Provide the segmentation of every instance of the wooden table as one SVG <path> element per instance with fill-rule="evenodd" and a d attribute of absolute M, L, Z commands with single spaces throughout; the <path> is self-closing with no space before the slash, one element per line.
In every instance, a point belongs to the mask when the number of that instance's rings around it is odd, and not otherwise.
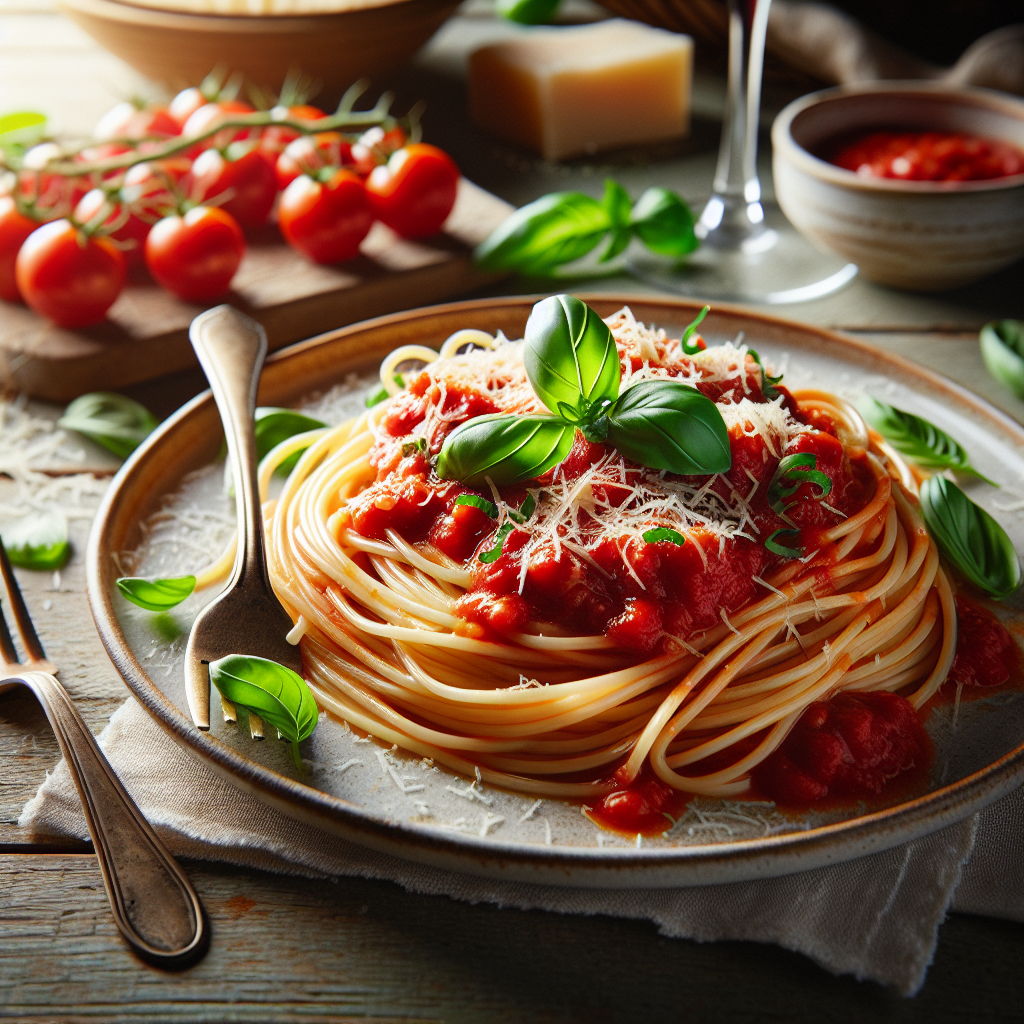
<path fill-rule="evenodd" d="M 694 1019 L 705 1021 L 1019 1021 L 1024 1013 L 1024 925 L 953 914 L 942 927 L 936 960 L 922 994 L 908 1001 L 874 984 L 832 977 L 798 954 L 749 943 L 700 944 L 662 938 L 648 923 L 505 910 L 410 894 L 389 883 L 344 879 L 336 883 L 288 878 L 200 863 L 186 865 L 210 915 L 214 940 L 206 961 L 182 975 L 161 974 L 132 958 L 115 931 L 90 847 L 26 834 L 14 822 L 58 755 L 44 717 L 28 696 L 12 695 L 0 700 L 0 1018 L 27 1021 L 374 1021 L 642 1022 Z M 673 184 L 695 203 L 708 193 L 719 127 L 722 86 L 714 77 L 698 76 L 693 136 L 685 143 L 562 166 L 548 165 L 465 125 L 462 76 L 466 50 L 507 30 L 475 7 L 443 29 L 413 67 L 394 78 L 401 98 L 427 97 L 426 137 L 451 151 L 468 177 L 510 202 L 520 203 L 556 188 L 578 187 L 596 194 L 610 172 L 634 194 L 651 182 Z M 1024 422 L 1024 404 L 987 378 L 978 353 L 977 330 L 987 319 L 1022 315 L 1020 266 L 974 288 L 940 296 L 913 296 L 857 282 L 836 296 L 778 313 L 850 332 L 952 376 Z M 0 110 L 45 108 L 65 131 L 87 130 L 110 105 L 135 91 L 154 96 L 158 91 L 104 52 L 41 0 L 0 0 Z M 85 601 L 83 560 L 77 555 L 56 584 L 49 574 L 20 574 L 45 645 L 91 727 L 98 732 L 125 695 L 92 630 Z M 132 389 L 163 415 L 205 385 L 197 372 Z M 588 289 L 648 291 L 622 278 L 588 285 Z M 764 120 L 788 97 L 769 91 Z M 84 550 L 87 522 L 73 524 L 77 551 Z M 509 282 L 503 292 L 523 291 L 523 283 Z"/>

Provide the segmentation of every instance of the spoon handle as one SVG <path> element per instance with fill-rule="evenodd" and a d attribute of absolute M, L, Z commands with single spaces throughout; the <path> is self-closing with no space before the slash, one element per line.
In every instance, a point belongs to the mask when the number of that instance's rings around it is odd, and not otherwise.
<path fill-rule="evenodd" d="M 201 903 L 186 875 L 165 847 L 122 786 L 62 685 L 50 673 L 29 670 L 0 681 L 0 692 L 18 684 L 28 687 L 42 704 L 79 793 L 115 921 L 124 938 L 136 953 L 151 963 L 167 968 L 185 967 L 204 956 L 209 936 Z"/>
<path fill-rule="evenodd" d="M 189 334 L 191 342 L 208 380 L 225 429 L 228 457 L 235 483 L 239 538 L 236 560 L 228 588 L 254 573 L 266 587 L 269 583 L 263 544 L 263 525 L 257 486 L 257 451 L 254 430 L 254 419 L 259 376 L 267 351 L 266 335 L 262 326 L 229 305 L 221 305 L 205 312 L 192 321 Z"/>

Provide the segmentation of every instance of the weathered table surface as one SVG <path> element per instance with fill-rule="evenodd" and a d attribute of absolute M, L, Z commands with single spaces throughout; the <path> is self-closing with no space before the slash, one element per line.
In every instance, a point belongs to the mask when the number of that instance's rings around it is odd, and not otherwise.
<path fill-rule="evenodd" d="M 908 1001 L 873 984 L 833 978 L 804 958 L 773 947 L 736 943 L 705 945 L 661 938 L 649 924 L 468 906 L 442 898 L 409 894 L 388 883 L 353 880 L 314 882 L 196 863 L 186 865 L 210 915 L 214 941 L 206 961 L 179 976 L 160 973 L 133 959 L 116 934 L 90 847 L 25 834 L 15 824 L 21 807 L 58 758 L 44 715 L 25 694 L 0 700 L 0 1018 L 30 1021 L 415 1021 L 763 1021 L 768 1020 L 1019 1021 L 1024 1013 L 1024 926 L 954 914 L 942 927 L 936 961 L 921 995 Z M 553 167 L 466 126 L 462 78 L 464 56 L 474 43 L 508 30 L 474 9 L 446 26 L 413 67 L 394 79 L 401 101 L 427 97 L 426 137 L 450 150 L 468 178 L 515 204 L 556 188 L 575 187 L 597 193 L 606 174 L 614 174 L 634 194 L 651 182 L 673 184 L 695 203 L 708 193 L 719 126 L 721 84 L 712 78 L 698 78 L 693 135 L 686 143 Z M 987 378 L 978 353 L 977 328 L 995 316 L 1022 316 L 1021 267 L 973 288 L 940 296 L 909 296 L 858 281 L 838 295 L 777 313 L 847 331 L 953 377 L 1024 422 L 1024 404 Z M 131 94 L 158 95 L 158 90 L 98 48 L 44 0 L 0 0 L 0 110 L 45 109 L 65 132 L 86 131 L 110 105 Z M 90 726 L 97 732 L 125 696 L 93 632 L 84 597 L 84 568 L 78 555 L 61 575 L 22 573 L 21 579 L 44 642 Z M 164 415 L 205 385 L 195 373 L 136 388 L 136 395 Z M 585 286 L 594 290 L 647 292 L 624 278 Z M 89 524 L 78 521 L 72 534 L 82 552 Z M 770 92 L 764 119 L 787 98 Z M 524 288 L 513 282 L 502 287 L 507 294 Z"/>

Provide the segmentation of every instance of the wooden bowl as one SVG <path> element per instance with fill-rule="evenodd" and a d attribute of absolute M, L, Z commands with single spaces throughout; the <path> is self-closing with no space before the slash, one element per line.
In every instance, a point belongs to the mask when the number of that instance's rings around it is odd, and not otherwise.
<path fill-rule="evenodd" d="M 198 83 L 217 66 L 244 74 L 251 83 L 277 91 L 289 70 L 299 70 L 324 86 L 318 102 L 331 104 L 357 79 L 387 72 L 409 59 L 456 8 L 460 0 L 371 0 L 349 10 L 301 15 L 209 15 L 157 9 L 109 0 L 59 0 L 63 11 L 103 46 L 146 76 L 176 90 Z"/>
<path fill-rule="evenodd" d="M 1024 174 L 986 180 L 949 182 L 913 181 L 865 177 L 834 165 L 817 156 L 839 137 L 879 129 L 960 132 L 1001 139 L 1024 149 L 1024 100 L 983 89 L 955 89 L 911 83 L 884 82 L 825 90 L 797 100 L 781 111 L 772 128 L 774 186 L 779 204 L 793 225 L 814 243 L 856 263 L 865 277 L 882 284 L 913 290 L 930 291 L 963 286 L 1011 264 L 1024 255 Z"/>

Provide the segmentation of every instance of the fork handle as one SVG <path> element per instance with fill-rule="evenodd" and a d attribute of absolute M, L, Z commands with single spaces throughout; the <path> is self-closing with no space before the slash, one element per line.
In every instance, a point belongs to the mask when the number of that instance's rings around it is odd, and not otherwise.
<path fill-rule="evenodd" d="M 27 671 L 0 681 L 0 692 L 18 684 L 30 688 L 44 708 L 80 796 L 117 928 L 133 950 L 147 961 L 166 968 L 184 967 L 203 957 L 208 943 L 208 931 L 201 902 L 184 872 L 171 856 L 119 781 L 64 688 L 52 675 L 41 671 Z"/>
<path fill-rule="evenodd" d="M 239 535 L 238 552 L 229 586 L 252 574 L 257 574 L 265 588 L 270 585 L 264 553 L 262 516 L 258 494 L 257 471 L 257 450 L 254 429 L 254 421 L 259 375 L 268 349 L 265 331 L 261 325 L 229 305 L 219 305 L 193 319 L 189 333 L 191 342 L 208 380 L 225 429 L 228 456 L 235 482 Z"/>

